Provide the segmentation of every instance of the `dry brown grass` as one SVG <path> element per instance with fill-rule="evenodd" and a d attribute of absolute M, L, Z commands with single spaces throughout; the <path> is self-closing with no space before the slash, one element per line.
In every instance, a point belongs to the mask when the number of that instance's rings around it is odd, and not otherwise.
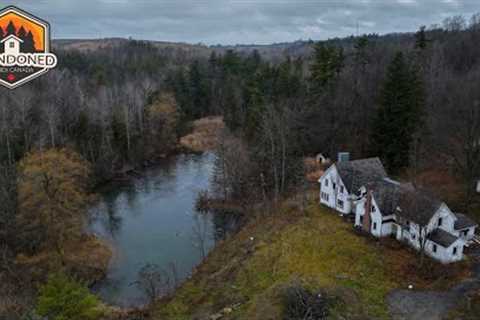
<path fill-rule="evenodd" d="M 313 157 L 304 157 L 305 174 L 307 181 L 312 182 L 317 182 L 318 180 L 323 174 L 326 169 L 325 166 L 320 163 Z"/>
<path fill-rule="evenodd" d="M 467 261 L 463 261 L 458 263 L 443 265 L 433 260 L 426 256 L 423 265 L 420 267 L 420 254 L 408 246 L 392 238 L 384 238 L 379 241 L 371 240 L 378 243 L 381 252 L 385 262 L 389 266 L 391 279 L 398 283 L 405 285 L 413 285 L 414 289 L 441 290 L 446 290 L 471 275 L 471 264 Z"/>
<path fill-rule="evenodd" d="M 429 289 L 442 290 L 468 276 L 469 268 L 468 263 L 444 266 L 427 259 L 423 271 L 419 271 L 417 253 L 392 239 L 377 240 L 357 233 L 350 224 L 330 210 L 313 203 L 305 215 L 287 205 L 279 207 L 275 215 L 259 216 L 232 238 L 219 244 L 210 254 L 191 279 L 184 283 L 174 296 L 155 306 L 152 319 L 204 319 L 224 308 L 240 304 L 231 314 L 221 319 L 277 319 L 281 317 L 282 307 L 281 299 L 282 289 L 294 280 L 301 280 L 312 290 L 323 289 L 345 302 L 331 311 L 346 319 L 389 319 L 385 298 L 390 291 L 397 288 L 406 288 L 411 284 L 417 289 Z"/>
<path fill-rule="evenodd" d="M 88 283 L 92 283 L 102 278 L 108 267 L 112 254 L 111 248 L 105 243 L 99 239 L 93 236 L 84 236 L 81 240 L 67 243 L 64 248 L 64 262 L 66 268 L 80 279 Z M 58 266 L 60 261 L 57 253 L 51 250 L 45 250 L 32 256 L 29 256 L 21 254 L 16 257 L 16 263 L 18 267 L 30 271 L 33 279 L 40 280 L 45 279 L 48 273 L 58 271 Z"/>
<path fill-rule="evenodd" d="M 214 149 L 216 146 L 219 133 L 223 130 L 225 126 L 222 117 L 218 116 L 214 117 L 208 117 L 204 118 L 194 121 L 193 125 L 193 129 L 192 133 L 185 136 L 180 139 L 180 144 L 184 147 L 193 151 L 198 152 L 206 151 Z"/>

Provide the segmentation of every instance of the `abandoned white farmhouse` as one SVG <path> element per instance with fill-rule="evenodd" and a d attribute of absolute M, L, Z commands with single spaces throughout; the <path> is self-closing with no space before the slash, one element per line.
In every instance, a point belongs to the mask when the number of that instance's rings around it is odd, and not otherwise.
<path fill-rule="evenodd" d="M 339 161 L 326 170 L 319 180 L 320 186 L 320 203 L 338 211 L 343 215 L 354 215 L 355 227 L 361 228 L 376 237 L 392 236 L 401 241 L 405 241 L 417 250 L 422 250 L 431 257 L 443 263 L 448 263 L 462 260 L 464 246 L 473 238 L 477 224 L 463 214 L 452 212 L 446 204 L 424 191 L 416 188 L 411 183 L 401 183 L 388 178 L 381 161 L 377 158 L 373 158 L 349 161 L 348 157 L 339 157 Z"/>

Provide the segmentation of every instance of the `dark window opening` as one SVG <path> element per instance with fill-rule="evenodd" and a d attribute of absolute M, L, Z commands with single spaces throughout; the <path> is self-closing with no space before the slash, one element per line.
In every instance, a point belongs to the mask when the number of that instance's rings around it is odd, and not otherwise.
<path fill-rule="evenodd" d="M 373 230 L 376 230 L 377 228 L 377 223 L 375 223 L 377 222 L 373 223 Z"/>
<path fill-rule="evenodd" d="M 432 249 L 432 250 L 435 254 L 437 251 L 437 245 L 433 244 Z"/>
<path fill-rule="evenodd" d="M 456 255 L 457 253 L 457 247 L 454 247 L 453 250 L 453 255 Z"/>
<path fill-rule="evenodd" d="M 439 218 L 438 221 L 438 226 L 442 226 L 443 220 L 443 218 Z"/>
<path fill-rule="evenodd" d="M 10 42 L 9 45 L 10 48 L 15 48 L 15 43 L 14 42 Z"/>
<path fill-rule="evenodd" d="M 338 200 L 338 207 L 343 209 L 344 203 L 344 201 L 340 200 Z"/>

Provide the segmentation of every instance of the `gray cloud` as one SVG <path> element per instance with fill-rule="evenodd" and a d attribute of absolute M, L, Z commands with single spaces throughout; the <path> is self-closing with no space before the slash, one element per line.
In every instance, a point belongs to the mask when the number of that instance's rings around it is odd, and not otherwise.
<path fill-rule="evenodd" d="M 358 27 L 360 33 L 383 33 L 413 31 L 421 25 L 429 25 L 440 22 L 446 17 L 460 14 L 468 17 L 472 14 L 480 11 L 480 1 L 476 0 L 309 0 L 239 0 L 235 1 L 219 0 L 84 0 L 18 0 L 10 3 L 35 14 L 49 21 L 52 26 L 53 38 L 76 38 L 131 37 L 141 39 L 187 42 L 191 43 L 222 44 L 253 43 L 264 44 L 302 39 L 326 39 L 332 37 L 354 35 Z"/>

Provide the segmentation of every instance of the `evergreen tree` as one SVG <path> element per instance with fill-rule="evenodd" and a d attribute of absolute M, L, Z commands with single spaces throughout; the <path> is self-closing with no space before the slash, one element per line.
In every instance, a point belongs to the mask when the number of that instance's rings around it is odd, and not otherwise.
<path fill-rule="evenodd" d="M 23 48 L 22 52 L 35 52 L 36 50 L 34 41 L 33 36 L 33 35 L 30 30 L 25 37 L 24 39 Z"/>
<path fill-rule="evenodd" d="M 26 36 L 27 32 L 26 34 L 26 31 L 23 26 L 21 26 L 18 31 L 17 36 L 22 40 L 24 40 Z"/>
<path fill-rule="evenodd" d="M 263 73 L 257 72 L 253 78 L 246 82 L 246 86 L 244 90 L 244 94 L 243 101 L 245 106 L 244 108 L 246 111 L 246 119 L 244 129 L 245 134 L 248 139 L 253 140 L 257 136 L 261 118 L 265 109 L 265 97 L 263 92 L 261 86 L 264 81 Z"/>
<path fill-rule="evenodd" d="M 427 39 L 425 30 L 426 28 L 425 26 L 421 26 L 419 30 L 415 33 L 415 48 L 421 50 L 426 49 L 428 41 Z"/>
<path fill-rule="evenodd" d="M 12 21 L 11 20 L 7 26 L 6 32 L 6 36 L 9 35 L 16 35 L 16 29 Z"/>
<path fill-rule="evenodd" d="M 210 101 L 208 83 L 205 77 L 205 73 L 201 66 L 199 61 L 195 60 L 190 66 L 189 75 L 189 86 L 190 96 L 192 103 L 192 109 L 187 111 L 187 115 L 192 119 L 196 119 L 208 114 Z"/>
<path fill-rule="evenodd" d="M 386 81 L 383 88 L 381 100 L 381 104 L 374 122 L 372 137 L 373 149 L 375 155 L 379 155 L 382 159 L 392 174 L 398 173 L 400 169 L 407 167 L 409 164 L 410 148 L 415 134 L 418 130 L 422 119 L 424 100 L 424 95 L 422 82 L 416 71 L 409 67 L 402 52 L 398 52 L 388 67 Z"/>
<path fill-rule="evenodd" d="M 315 45 L 314 52 L 314 61 L 311 67 L 311 88 L 314 95 L 323 94 L 327 89 L 327 91 L 333 87 L 334 81 L 338 76 L 342 69 L 344 64 L 343 48 L 339 48 L 319 42 Z"/>

